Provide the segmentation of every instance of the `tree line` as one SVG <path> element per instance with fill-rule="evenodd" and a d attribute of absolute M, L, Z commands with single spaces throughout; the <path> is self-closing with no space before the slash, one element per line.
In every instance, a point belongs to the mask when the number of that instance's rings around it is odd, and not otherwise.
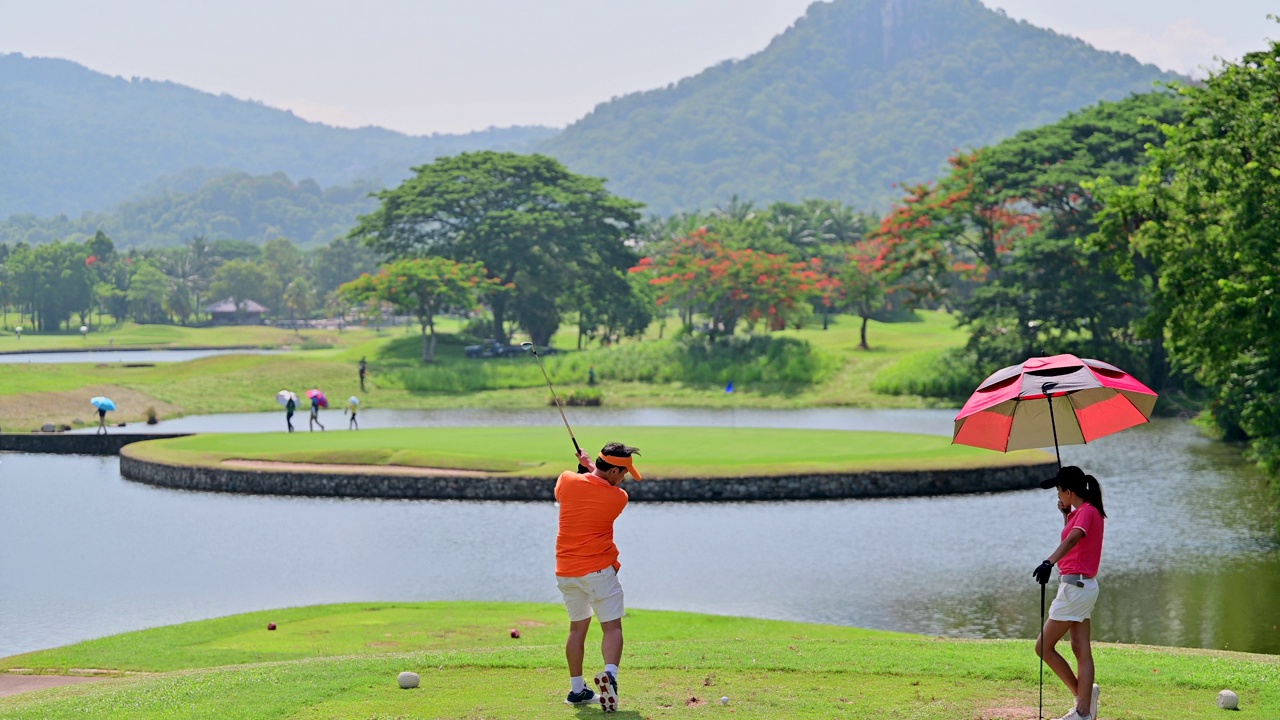
<path fill-rule="evenodd" d="M 1217 69 L 1203 84 L 1182 86 L 1097 106 L 978 151 L 953 157 L 951 171 L 932 182 L 912 186 L 872 235 L 883 246 L 890 285 L 909 291 L 918 302 L 952 302 L 970 333 L 969 359 L 987 371 L 1032 355 L 1066 352 L 1109 360 L 1130 370 L 1156 389 L 1202 395 L 1210 417 L 1225 438 L 1248 442 L 1253 457 L 1274 475 L 1280 471 L 1280 115 L 1275 114 L 1275 98 L 1280 95 L 1280 42 Z"/>
<path fill-rule="evenodd" d="M 448 308 L 483 309 L 489 315 L 475 332 L 505 343 L 517 326 L 543 346 L 567 319 L 577 324 L 579 344 L 641 335 L 655 319 L 675 310 L 688 329 L 701 318 L 710 336 L 732 335 L 739 323 L 773 329 L 802 325 L 820 311 L 826 316 L 845 308 L 845 294 L 839 291 L 850 254 L 868 226 L 868 217 L 840 203 L 816 200 L 796 204 L 780 202 L 759 210 L 736 199 L 712 211 L 642 219 L 639 203 L 609 194 L 602 179 L 574 174 L 549 156 L 477 151 L 414 167 L 415 175 L 397 187 L 378 193 L 379 210 L 363 217 L 351 234 L 393 263 L 340 288 L 339 294 L 356 304 L 387 303 L 419 318 L 423 331 L 424 361 L 432 361 L 434 350 L 434 315 Z"/>
<path fill-rule="evenodd" d="M 239 240 L 214 240 L 196 236 L 180 247 L 119 250 L 111 238 L 101 231 L 83 242 L 61 240 L 39 244 L 0 244 L 0 321 L 6 327 L 20 326 L 41 332 L 129 320 L 141 323 L 197 323 L 207 319 L 207 306 L 229 297 L 239 304 L 251 299 L 269 308 L 269 316 L 279 321 L 307 319 L 318 313 L 342 314 L 346 310 L 335 291 L 343 283 L 378 265 L 375 252 L 346 237 L 306 252 L 289 240 L 277 237 L 261 245 Z"/>

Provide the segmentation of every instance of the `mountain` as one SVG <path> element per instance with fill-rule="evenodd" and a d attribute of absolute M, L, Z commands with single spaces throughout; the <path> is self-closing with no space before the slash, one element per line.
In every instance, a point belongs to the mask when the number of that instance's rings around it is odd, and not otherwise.
<path fill-rule="evenodd" d="M 1012 19 L 973 0 L 837 0 L 812 4 L 805 15 L 758 53 L 740 61 L 728 61 L 665 88 L 628 95 L 597 106 L 590 114 L 540 144 L 538 149 L 559 158 L 575 171 L 609 178 L 611 192 L 644 201 L 657 213 L 712 207 L 737 194 L 744 200 L 767 201 L 821 197 L 883 210 L 897 195 L 893 183 L 933 178 L 955 150 L 986 145 L 1025 129 L 1051 122 L 1078 108 L 1151 90 L 1154 82 L 1184 79 L 1121 54 L 1099 51 L 1079 40 Z"/>
<path fill-rule="evenodd" d="M 102 210 L 130 197 L 163 176 L 174 176 L 205 168 L 233 169 L 253 174 L 287 173 L 290 177 L 312 179 L 325 187 L 369 180 L 391 185 L 409 175 L 409 168 L 439 156 L 480 149 L 525 151 L 557 131 L 542 127 L 495 129 L 462 135 L 411 136 L 379 128 L 343 129 L 303 120 L 290 112 L 224 95 L 214 95 L 169 82 L 106 76 L 69 61 L 0 53 L 0 219 L 19 212 L 46 215 Z"/>
<path fill-rule="evenodd" d="M 346 234 L 357 222 L 357 216 L 375 211 L 378 202 L 369 195 L 382 187 L 370 181 L 325 188 L 309 179 L 294 183 L 284 172 L 255 176 L 236 171 L 214 176 L 192 187 L 199 173 L 189 173 L 149 185 L 133 197 L 104 212 L 86 212 L 73 219 L 64 214 L 45 218 L 24 212 L 0 220 L 0 243 L 12 245 L 21 242 L 36 244 L 58 240 L 80 241 L 102 230 L 120 248 L 177 246 L 199 235 L 211 240 L 240 240 L 260 244 L 273 238 L 284 237 L 305 248 L 325 244 Z"/>

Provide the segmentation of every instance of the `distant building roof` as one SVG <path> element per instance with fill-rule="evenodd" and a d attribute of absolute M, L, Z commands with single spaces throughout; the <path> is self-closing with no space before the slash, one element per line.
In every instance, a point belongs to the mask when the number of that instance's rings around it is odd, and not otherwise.
<path fill-rule="evenodd" d="M 232 298 L 227 298 L 205 308 L 207 313 L 236 313 L 236 307 Z M 268 311 L 266 307 L 250 299 L 246 299 L 240 303 L 240 311 L 247 313 L 264 313 Z"/>

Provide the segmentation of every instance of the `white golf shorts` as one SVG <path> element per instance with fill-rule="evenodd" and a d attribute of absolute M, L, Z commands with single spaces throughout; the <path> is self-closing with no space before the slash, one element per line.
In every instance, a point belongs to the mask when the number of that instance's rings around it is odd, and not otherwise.
<path fill-rule="evenodd" d="M 1060 583 L 1058 592 L 1049 609 L 1049 619 L 1057 621 L 1080 622 L 1090 619 L 1092 611 L 1099 595 L 1099 587 L 1096 579 L 1083 579 L 1084 587 L 1080 587 L 1069 583 Z"/>
<path fill-rule="evenodd" d="M 594 614 L 600 622 L 608 622 L 619 619 L 624 615 L 624 593 L 613 567 L 608 567 L 603 570 L 580 577 L 556 577 L 557 584 L 563 596 L 565 605 L 571 621 L 575 622 L 588 619 Z"/>

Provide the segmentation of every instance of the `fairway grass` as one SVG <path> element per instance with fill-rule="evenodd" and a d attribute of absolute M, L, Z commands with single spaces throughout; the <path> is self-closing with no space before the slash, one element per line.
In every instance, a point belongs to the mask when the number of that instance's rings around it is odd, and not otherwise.
<path fill-rule="evenodd" d="M 1040 463 L 1052 459 L 1040 450 L 1004 454 L 952 444 L 944 437 L 900 433 L 746 428 L 662 427 L 591 427 L 578 429 L 578 440 L 589 453 L 614 439 L 641 448 L 638 466 L 646 478 L 755 477 L 811 473 L 844 473 L 873 471 L 955 469 Z M 574 465 L 569 439 L 561 427 L 495 427 L 408 428 L 316 433 L 207 434 L 135 443 L 124 451 L 133 458 L 175 465 L 219 466 L 225 460 L 273 460 L 292 463 L 394 465 L 552 476 Z"/>
<path fill-rule="evenodd" d="M 129 368 L 118 364 L 8 365 L 0 375 L 0 414 L 5 431 L 29 431 L 49 422 L 72 425 L 93 420 L 86 400 L 96 394 L 126 398 L 109 422 L 140 422 L 152 406 L 162 420 L 189 414 L 276 411 L 276 391 L 321 388 L 336 402 L 357 394 L 364 408 L 398 409 L 479 408 L 546 408 L 550 396 L 538 366 L 526 358 L 466 359 L 457 319 L 445 318 L 438 323 L 439 342 L 436 362 L 424 370 L 417 327 L 394 327 L 378 332 L 368 329 L 290 331 L 263 327 L 182 328 L 175 326 L 129 326 L 112 333 L 117 348 L 226 346 L 287 347 L 332 345 L 329 349 L 295 350 L 275 355 L 227 355 L 188 362 Z M 870 350 L 858 349 L 858 319 L 847 316 L 836 317 L 829 331 L 817 326 L 771 334 L 805 340 L 834 367 L 820 382 L 787 386 L 758 386 L 739 380 L 734 393 L 726 393 L 724 384 L 622 382 L 600 373 L 597 387 L 608 407 L 802 408 L 807 407 L 911 408 L 948 406 L 945 401 L 908 395 L 881 395 L 870 388 L 879 370 L 921 353 L 962 346 L 967 338 L 950 314 L 920 311 L 920 322 L 870 323 Z M 552 341 L 562 352 L 546 357 L 546 370 L 561 393 L 586 387 L 590 354 L 575 353 L 575 332 L 565 325 Z M 91 332 L 89 341 L 68 335 L 9 337 L 0 334 L 0 351 L 102 347 L 103 338 Z M 355 365 L 362 356 L 369 361 L 368 392 L 361 391 Z M 624 340 L 616 349 L 658 339 L 656 324 L 645 339 Z M 669 339 L 677 328 L 669 319 L 664 333 Z M 611 349 L 594 348 L 591 353 L 610 353 Z"/>
<path fill-rule="evenodd" d="M 258 612 L 113 636 L 65 647 L 0 659 L 0 669 L 67 675 L 72 667 L 136 674 L 0 699 L 0 718 L 168 718 L 265 720 L 269 718 L 593 718 L 601 715 L 598 706 L 571 708 L 562 703 L 569 686 L 562 653 L 566 623 L 563 608 L 551 604 L 442 602 L 344 604 Z M 617 718 L 717 717 L 729 718 L 1026 719 L 1036 716 L 1038 668 L 1030 640 L 983 641 L 937 638 L 843 627 L 633 609 L 624 620 L 627 642 L 619 682 L 622 705 Z M 1103 692 L 1099 714 L 1108 720 L 1222 717 L 1214 702 L 1218 690 L 1229 687 L 1241 695 L 1239 718 L 1280 718 L 1280 659 L 1270 656 L 1102 643 L 1094 647 Z M 1072 701 L 1050 672 L 1045 685 L 1045 712 L 1061 715 Z M 599 626 L 588 637 L 587 674 L 599 670 Z M 421 688 L 400 691 L 395 676 L 406 669 L 421 674 Z"/>

